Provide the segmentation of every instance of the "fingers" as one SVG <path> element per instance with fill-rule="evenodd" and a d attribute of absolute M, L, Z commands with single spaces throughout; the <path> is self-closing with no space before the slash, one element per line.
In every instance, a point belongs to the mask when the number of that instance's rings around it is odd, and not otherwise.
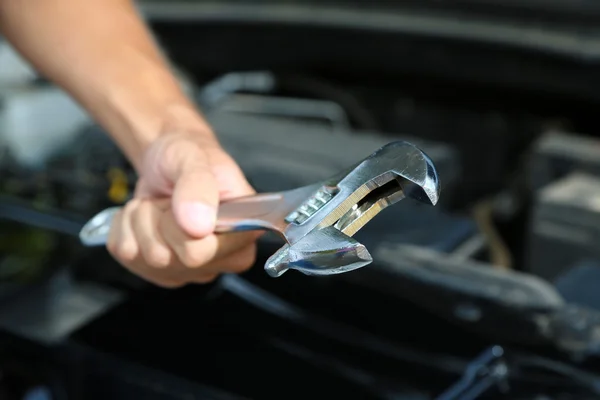
<path fill-rule="evenodd" d="M 206 265 L 201 270 L 189 270 L 191 275 L 188 279 L 191 282 L 200 284 L 211 282 L 217 278 L 220 273 L 241 273 L 246 271 L 254 265 L 256 258 L 256 244 L 251 244 L 232 254 L 230 254 L 221 259 L 217 259 Z"/>
<path fill-rule="evenodd" d="M 181 140 L 172 143 L 165 151 L 164 157 L 165 175 L 171 182 L 175 182 L 172 198 L 173 213 L 178 224 L 187 235 L 197 238 L 201 238 L 211 234 L 214 229 L 219 201 L 218 183 L 212 171 L 208 154 L 196 145 L 185 140 Z"/>
<path fill-rule="evenodd" d="M 129 202 L 114 218 L 107 244 L 109 252 L 126 268 L 150 282 L 161 287 L 174 288 L 190 283 L 207 283 L 213 281 L 222 273 L 237 273 L 245 271 L 253 265 L 256 254 L 255 242 L 260 234 L 255 232 L 235 233 L 224 235 L 210 235 L 200 240 L 188 235 L 180 228 L 172 210 L 164 201 L 136 199 Z"/>
<path fill-rule="evenodd" d="M 166 211 L 163 215 L 159 228 L 163 234 L 167 244 L 176 253 L 179 260 L 183 265 L 189 268 L 197 268 L 202 266 L 214 259 L 221 258 L 229 254 L 235 253 L 241 249 L 246 247 L 255 242 L 258 236 L 255 232 L 233 233 L 225 235 L 216 235 L 212 234 L 201 239 L 196 239 L 188 235 L 179 227 L 178 223 L 173 215 L 170 211 Z"/>
<path fill-rule="evenodd" d="M 159 222 L 164 211 L 159 208 L 156 202 L 148 201 L 140 201 L 136 210 L 131 215 L 131 223 L 132 229 L 137 241 L 139 250 L 143 258 L 148 266 L 156 268 L 165 268 L 172 264 L 173 258 L 173 253 L 163 238 L 162 234 L 159 230 Z"/>
<path fill-rule="evenodd" d="M 198 283 L 210 282 L 223 272 L 242 272 L 252 265 L 256 253 L 255 242 L 261 233 L 241 233 L 222 235 L 214 235 L 219 200 L 253 193 L 241 170 L 230 157 L 215 143 L 206 143 L 195 134 L 180 133 L 165 135 L 153 142 L 146 152 L 136 188 L 135 196 L 114 219 L 107 245 L 112 255 L 129 270 L 151 282 L 164 287 L 177 287 L 191 282 Z"/>
<path fill-rule="evenodd" d="M 235 252 L 214 260 L 214 261 L 206 265 L 202 270 L 208 272 L 241 273 L 246 271 L 252 267 L 256 260 L 256 245 L 253 243 L 242 248 Z"/>
<path fill-rule="evenodd" d="M 133 230 L 131 222 L 131 217 L 135 210 L 139 200 L 132 200 L 119 212 L 115 216 L 112 223 L 107 242 L 107 247 L 110 253 L 123 264 L 129 264 L 138 258 L 139 248 Z"/>

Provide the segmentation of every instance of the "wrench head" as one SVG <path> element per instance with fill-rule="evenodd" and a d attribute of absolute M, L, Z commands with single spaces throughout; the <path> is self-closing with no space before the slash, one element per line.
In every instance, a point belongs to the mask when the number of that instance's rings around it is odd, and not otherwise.
<path fill-rule="evenodd" d="M 313 211 L 300 209 L 292 214 L 303 213 L 304 220 L 292 222 L 286 233 L 288 243 L 269 259 L 265 267 L 268 274 L 275 277 L 279 276 L 289 269 L 295 269 L 309 275 L 331 275 L 350 271 L 370 264 L 372 259 L 366 247 L 351 237 L 384 209 L 407 197 L 432 205 L 438 202 L 441 188 L 437 172 L 431 159 L 421 150 L 408 142 L 398 141 L 382 147 L 348 170 L 324 182 L 317 194 L 327 193 L 334 194 L 332 198 L 317 209 L 312 202 Z"/>
<path fill-rule="evenodd" d="M 348 198 L 357 203 L 364 198 L 375 201 L 379 198 L 387 197 L 399 191 L 403 193 L 402 197 L 408 197 L 430 205 L 436 205 L 439 200 L 441 186 L 437 171 L 433 162 L 427 154 L 415 145 L 405 141 L 394 141 L 382 147 L 363 160 L 341 176 L 336 177 L 340 180 L 336 185 L 342 189 L 347 188 Z"/>
<path fill-rule="evenodd" d="M 405 164 L 401 167 L 397 165 L 393 170 L 400 182 L 399 183 L 406 197 L 434 206 L 439 200 L 441 189 L 441 185 L 438 174 L 433 162 L 426 153 L 415 146 L 406 142 L 395 142 L 379 150 L 383 153 L 386 153 L 387 161 L 391 163 L 399 162 Z"/>
<path fill-rule="evenodd" d="M 265 271 L 272 277 L 279 277 L 289 269 L 295 269 L 307 275 L 329 275 L 347 272 L 367 265 L 372 262 L 372 258 L 366 247 L 351 237 L 346 235 L 334 227 L 330 226 L 310 233 L 292 245 L 285 245 L 269 258 L 265 266 Z"/>

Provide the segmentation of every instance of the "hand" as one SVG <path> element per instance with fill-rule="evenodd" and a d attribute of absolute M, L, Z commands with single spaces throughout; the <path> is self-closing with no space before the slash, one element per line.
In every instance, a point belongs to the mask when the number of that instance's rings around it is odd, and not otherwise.
<path fill-rule="evenodd" d="M 196 133 L 175 133 L 162 136 L 153 142 L 145 153 L 134 197 L 114 219 L 107 245 L 109 252 L 124 266 L 134 273 L 159 286 L 173 288 L 192 283 L 208 283 L 222 273 L 239 273 L 251 267 L 255 259 L 255 242 L 259 234 L 252 232 L 217 235 L 213 233 L 218 205 L 222 199 L 252 194 L 253 190 L 237 165 L 212 137 Z"/>

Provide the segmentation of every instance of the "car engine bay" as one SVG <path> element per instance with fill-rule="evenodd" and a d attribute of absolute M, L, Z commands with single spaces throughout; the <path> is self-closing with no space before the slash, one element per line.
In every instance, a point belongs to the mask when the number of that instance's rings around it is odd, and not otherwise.
<path fill-rule="evenodd" d="M 21 82 L 0 83 L 0 390 L 0 399 L 194 399 L 303 398 L 317 395 L 372 399 L 542 399 L 555 400 L 600 398 L 600 253 L 595 243 L 600 235 L 600 139 L 596 116 L 600 107 L 597 34 L 600 6 L 567 2 L 400 1 L 393 5 L 385 2 L 231 2 L 141 2 L 141 7 L 189 93 L 258 193 L 285 190 L 322 180 L 392 140 L 406 140 L 422 148 L 436 164 L 442 186 L 441 201 L 433 208 L 408 200 L 386 210 L 356 235 L 375 258 L 372 265 L 350 273 L 328 277 L 311 277 L 292 271 L 277 279 L 269 278 L 261 267 L 282 241 L 269 235 L 260 239 L 257 265 L 245 274 L 223 276 L 213 283 L 170 290 L 157 288 L 121 268 L 104 249 L 81 247 L 76 236 L 83 223 L 103 208 L 122 204 L 131 197 L 137 174 L 105 133 L 61 91 L 41 78 L 14 68 Z"/>

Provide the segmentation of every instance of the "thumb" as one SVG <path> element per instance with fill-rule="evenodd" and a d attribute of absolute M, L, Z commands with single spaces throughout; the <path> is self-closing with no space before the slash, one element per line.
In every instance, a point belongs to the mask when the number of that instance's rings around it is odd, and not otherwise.
<path fill-rule="evenodd" d="M 207 153 L 196 144 L 183 140 L 173 145 L 181 147 L 172 153 L 177 155 L 171 162 L 165 169 L 167 177 L 174 185 L 172 195 L 172 207 L 175 220 L 185 233 L 196 238 L 201 238 L 211 234 L 214 230 L 219 200 L 218 183 L 212 171 Z"/>

